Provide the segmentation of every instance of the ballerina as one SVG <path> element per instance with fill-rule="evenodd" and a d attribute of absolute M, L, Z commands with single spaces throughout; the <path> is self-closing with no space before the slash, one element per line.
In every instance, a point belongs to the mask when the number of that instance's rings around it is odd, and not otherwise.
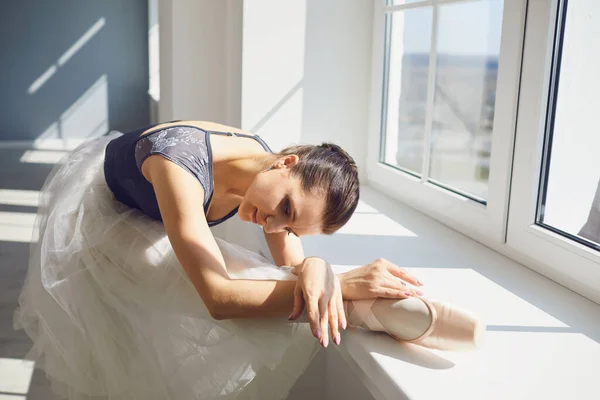
<path fill-rule="evenodd" d="M 305 258 L 298 235 L 333 234 L 349 220 L 359 200 L 358 173 L 353 159 L 342 149 L 332 144 L 293 146 L 275 154 L 258 135 L 214 123 L 198 121 L 173 121 L 126 133 L 114 132 L 79 146 L 56 165 L 42 188 L 35 235 L 31 247 L 28 273 L 15 316 L 15 327 L 25 329 L 34 342 L 30 355 L 49 377 L 55 391 L 73 400 L 94 397 L 116 399 L 283 398 L 311 360 L 319 344 L 327 348 L 330 330 L 334 342 L 340 344 L 339 331 L 349 324 L 387 332 L 399 339 L 414 339 L 399 331 L 389 311 L 404 307 L 386 306 L 379 297 L 398 300 L 417 297 L 422 293 L 406 284 L 421 286 L 416 278 L 383 259 L 337 277 L 327 262 L 315 257 Z M 252 252 L 215 238 L 209 228 L 237 215 L 241 220 L 261 225 L 276 266 Z M 435 336 L 433 326 L 450 326 L 424 302 L 430 323 L 420 335 Z M 423 309 L 414 308 L 415 327 L 425 314 Z"/>

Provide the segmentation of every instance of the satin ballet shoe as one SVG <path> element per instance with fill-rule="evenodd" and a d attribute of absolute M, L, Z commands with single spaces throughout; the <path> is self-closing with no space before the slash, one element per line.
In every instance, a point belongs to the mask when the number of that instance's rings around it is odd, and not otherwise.
<path fill-rule="evenodd" d="M 402 300 L 382 299 L 363 300 L 350 302 L 354 307 L 350 312 L 349 321 L 351 325 L 361 326 L 371 330 L 385 332 L 400 342 L 411 343 L 434 349 L 454 351 L 468 351 L 477 349 L 482 343 L 485 331 L 485 325 L 473 313 L 448 303 L 421 297 L 410 297 Z"/>

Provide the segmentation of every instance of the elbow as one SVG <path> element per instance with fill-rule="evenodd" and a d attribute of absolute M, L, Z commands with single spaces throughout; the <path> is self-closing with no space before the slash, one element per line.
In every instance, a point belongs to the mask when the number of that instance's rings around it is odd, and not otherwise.
<path fill-rule="evenodd" d="M 224 286 L 220 286 L 217 290 L 213 290 L 211 294 L 205 303 L 209 312 L 211 316 L 214 320 L 224 320 L 232 318 L 231 313 L 230 307 L 228 307 L 226 299 L 227 297 L 226 291 Z"/>
<path fill-rule="evenodd" d="M 229 318 L 223 306 L 213 303 L 208 309 L 211 316 L 214 320 L 220 320 L 218 321 L 229 319 Z"/>

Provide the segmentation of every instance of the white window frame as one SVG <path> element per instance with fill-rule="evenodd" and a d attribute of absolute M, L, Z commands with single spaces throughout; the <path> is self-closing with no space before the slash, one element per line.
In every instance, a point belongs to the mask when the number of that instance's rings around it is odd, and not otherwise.
<path fill-rule="evenodd" d="M 528 15 L 536 17 L 528 18 L 523 61 L 521 86 L 514 160 L 514 170 L 511 189 L 510 216 L 508 226 L 507 245 L 513 250 L 525 254 L 533 260 L 527 266 L 600 304 L 600 252 L 544 228 L 536 224 L 536 211 L 540 181 L 550 84 L 555 36 L 555 28 L 558 16 L 559 0 L 551 1 L 530 1 Z"/>
<path fill-rule="evenodd" d="M 380 162 L 381 121 L 383 92 L 385 12 L 418 7 L 479 0 L 430 0 L 398 6 L 386 7 L 383 0 L 376 0 L 374 10 L 372 83 L 367 169 L 369 185 L 403 202 L 466 235 L 510 257 L 549 278 L 600 304 L 600 252 L 536 224 L 536 211 L 541 173 L 555 39 L 559 0 L 535 1 L 505 0 L 498 77 L 488 201 L 487 207 Z M 435 24 L 432 34 L 432 48 L 435 48 Z M 433 93 L 428 93 L 428 101 L 433 101 Z M 434 25 L 438 10 L 434 9 Z"/>
<path fill-rule="evenodd" d="M 433 5 L 432 49 L 437 48 L 437 30 L 438 6 L 453 3 L 463 3 L 483 0 L 430 0 L 393 6 L 385 6 L 385 0 L 376 0 L 374 8 L 371 97 L 369 125 L 369 140 L 367 162 L 367 179 L 369 184 L 382 192 L 398 199 L 435 218 L 456 230 L 481 241 L 505 242 L 509 189 L 514 141 L 514 136 L 525 20 L 526 2 L 521 0 L 505 0 L 504 5 L 494 121 L 493 125 L 491 158 L 487 206 L 428 182 L 426 178 L 417 178 L 380 162 L 381 123 L 384 76 L 385 13 Z M 428 91 L 427 97 L 428 107 L 426 121 L 431 121 L 434 97 L 433 86 L 436 66 L 434 50 L 431 50 Z M 424 141 L 427 150 L 431 131 L 427 129 Z M 428 149 L 424 166 L 429 167 Z"/>

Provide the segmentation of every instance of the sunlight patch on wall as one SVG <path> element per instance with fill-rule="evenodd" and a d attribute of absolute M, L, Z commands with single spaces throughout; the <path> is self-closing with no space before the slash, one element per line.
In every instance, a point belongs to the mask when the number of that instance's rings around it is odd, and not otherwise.
<path fill-rule="evenodd" d="M 52 65 L 39 77 L 30 85 L 27 91 L 28 94 L 32 95 L 38 91 L 56 72 L 58 68 L 62 66 L 70 59 L 103 28 L 106 22 L 105 17 L 102 17 L 93 25 L 58 59 L 57 64 Z"/>
<path fill-rule="evenodd" d="M 4 358 L 0 358 L 0 400 L 8 399 L 12 400 L 19 399 L 25 399 L 25 396 L 28 392 L 35 365 L 34 361 L 20 359 Z"/>
<path fill-rule="evenodd" d="M 9 205 L 28 206 L 37 207 L 39 204 L 39 191 L 31 190 L 0 189 L 0 204 Z"/>
<path fill-rule="evenodd" d="M 27 150 L 21 157 L 19 161 L 22 163 L 49 164 L 56 164 L 63 157 L 69 152 L 65 151 L 39 150 Z"/>
<path fill-rule="evenodd" d="M 66 110 L 62 114 L 59 119 L 50 125 L 34 142 L 33 148 L 43 150 L 71 150 L 88 140 L 98 137 L 108 132 L 109 128 L 108 89 L 108 82 L 107 75 L 103 74 Z"/>
<path fill-rule="evenodd" d="M 34 237 L 38 238 L 38 233 L 33 228 L 36 216 L 36 214 L 32 213 L 6 212 L 0 212 L 0 241 L 30 243 L 34 241 Z"/>
<path fill-rule="evenodd" d="M 54 65 L 53 65 L 47 69 L 43 74 L 32 83 L 28 89 L 28 94 L 34 94 L 40 88 L 56 73 L 57 69 L 58 68 Z"/>
<path fill-rule="evenodd" d="M 64 54 L 59 58 L 58 63 L 59 66 L 62 66 L 79 51 L 82 47 L 103 28 L 106 22 L 105 17 L 102 17 L 83 34 Z"/>

